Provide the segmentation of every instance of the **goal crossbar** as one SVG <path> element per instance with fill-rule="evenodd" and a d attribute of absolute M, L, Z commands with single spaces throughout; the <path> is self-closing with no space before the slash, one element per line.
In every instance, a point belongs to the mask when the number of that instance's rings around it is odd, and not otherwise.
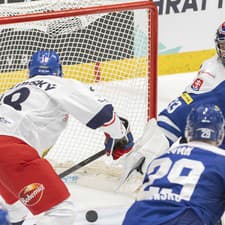
<path fill-rule="evenodd" d="M 55 11 L 49 12 L 33 13 L 29 14 L 21 15 L 8 16 L 0 17 L 0 24 L 8 24 L 25 22 L 36 21 L 44 20 L 48 19 L 52 19 L 69 17 L 87 15 L 87 14 L 106 13 L 112 11 L 116 6 L 116 11 L 143 9 L 148 8 L 152 10 L 152 13 L 156 13 L 157 15 L 157 10 L 156 5 L 149 1 L 140 1 L 142 2 L 121 3 L 102 6 L 95 6 L 76 9 L 57 10 Z"/>
<path fill-rule="evenodd" d="M 113 4 L 102 6 L 95 6 L 76 9 L 56 10 L 56 11 L 36 13 L 21 15 L 8 16 L 0 17 L 0 25 L 36 21 L 61 18 L 78 16 L 94 14 L 99 13 L 107 13 L 111 11 L 116 8 L 116 11 L 130 10 L 143 9 L 147 9 L 151 10 L 151 13 L 155 15 L 154 18 L 155 18 L 149 25 L 148 29 L 150 34 L 150 30 L 156 31 L 151 34 L 151 39 L 150 45 L 148 51 L 151 58 L 149 65 L 149 72 L 153 73 L 149 77 L 149 83 L 151 91 L 151 94 L 149 93 L 150 102 L 157 102 L 157 57 L 154 57 L 157 55 L 158 35 L 157 31 L 158 23 L 157 15 L 158 13 L 156 5 L 151 1 L 141 1 L 139 2 L 131 2 L 125 3 Z M 148 107 L 148 118 L 156 117 L 157 113 L 157 106 L 155 103 L 155 107 Z"/>

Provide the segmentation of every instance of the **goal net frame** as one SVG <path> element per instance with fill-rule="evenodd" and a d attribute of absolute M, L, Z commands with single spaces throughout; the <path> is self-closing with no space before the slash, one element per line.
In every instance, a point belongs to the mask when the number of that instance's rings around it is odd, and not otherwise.
<path fill-rule="evenodd" d="M 151 90 L 151 93 L 149 93 L 149 97 L 148 116 L 150 118 L 156 117 L 157 113 L 157 58 L 158 52 L 157 48 L 158 44 L 158 13 L 156 5 L 151 1 L 139 1 L 141 2 L 136 2 L 115 4 L 103 6 L 99 6 L 89 7 L 78 9 L 72 9 L 55 11 L 51 12 L 35 13 L 23 15 L 8 16 L 4 17 L 0 17 L 0 25 L 7 24 L 11 24 L 27 22 L 51 19 L 70 17 L 86 15 L 94 14 L 99 13 L 108 13 L 116 9 L 116 11 L 130 10 L 143 9 L 149 9 L 150 13 L 149 12 L 149 21 L 152 22 L 148 24 L 149 26 L 149 36 L 151 33 L 151 38 L 150 45 L 148 51 L 148 55 L 151 59 L 149 65 L 148 73 L 149 81 L 149 90 Z M 153 18 L 154 16 L 154 20 L 151 20 L 150 15 L 151 12 Z"/>
<path fill-rule="evenodd" d="M 90 15 L 98 13 L 100 14 L 104 13 L 117 12 L 129 10 L 140 10 L 144 9 L 148 11 L 148 39 L 149 37 L 147 54 L 148 60 L 148 94 L 147 119 L 156 118 L 157 112 L 157 72 L 158 38 L 158 13 L 156 5 L 151 1 L 135 1 L 137 2 L 132 2 L 112 4 L 106 5 L 85 7 L 81 8 L 68 9 L 45 12 L 25 14 L 8 16 L 0 16 L 0 25 L 19 24 L 28 22 L 41 21 L 53 19 L 66 18 L 80 16 Z M 96 62 L 96 68 L 98 65 Z"/>

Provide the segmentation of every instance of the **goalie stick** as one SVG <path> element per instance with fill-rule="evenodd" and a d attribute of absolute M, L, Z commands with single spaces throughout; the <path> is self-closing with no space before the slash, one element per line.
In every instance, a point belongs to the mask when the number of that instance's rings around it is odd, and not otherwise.
<path fill-rule="evenodd" d="M 104 155 L 105 155 L 105 150 L 102 150 L 84 160 L 76 164 L 70 168 L 59 174 L 59 177 L 62 178 L 72 173 L 88 164 L 101 157 Z"/>

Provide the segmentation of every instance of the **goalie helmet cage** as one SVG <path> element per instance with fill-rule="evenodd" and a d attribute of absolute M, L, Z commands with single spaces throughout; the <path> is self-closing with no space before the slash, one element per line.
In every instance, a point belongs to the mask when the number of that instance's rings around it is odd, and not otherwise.
<path fill-rule="evenodd" d="M 99 93 L 112 102 L 119 115 L 128 119 L 134 136 L 135 141 L 142 135 L 146 121 L 152 117 L 156 117 L 157 99 L 157 28 L 158 16 L 157 9 L 154 3 L 150 1 L 128 1 L 122 0 L 117 2 L 109 0 L 53 0 L 49 1 L 41 0 L 40 1 L 3 5 L 0 9 L 0 91 L 2 92 L 16 83 L 27 79 L 27 64 L 33 52 L 42 49 L 53 49 L 59 53 L 65 77 L 79 80 L 93 87 Z M 70 117 L 68 125 L 54 146 L 48 154 L 47 158 L 54 163 L 69 166 L 80 161 L 97 152 L 103 148 L 104 136 L 102 132 L 92 130 L 77 122 L 75 118 Z"/>

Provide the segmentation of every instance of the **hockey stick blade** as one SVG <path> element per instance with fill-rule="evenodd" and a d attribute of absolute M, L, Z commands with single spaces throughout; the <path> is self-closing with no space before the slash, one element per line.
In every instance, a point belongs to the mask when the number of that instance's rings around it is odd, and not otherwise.
<path fill-rule="evenodd" d="M 88 164 L 101 157 L 104 155 L 105 155 L 105 150 L 102 150 L 84 160 L 75 165 L 70 168 L 59 174 L 59 177 L 62 178 L 72 173 Z"/>

